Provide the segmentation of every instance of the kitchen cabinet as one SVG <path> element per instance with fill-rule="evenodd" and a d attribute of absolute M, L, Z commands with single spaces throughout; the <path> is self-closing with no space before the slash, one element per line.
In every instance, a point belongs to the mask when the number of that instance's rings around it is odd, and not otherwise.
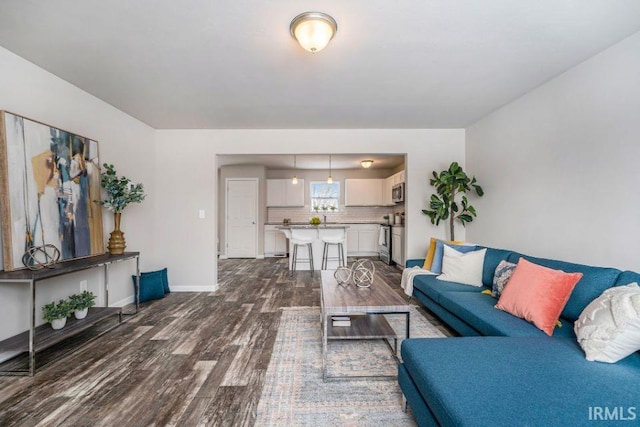
<path fill-rule="evenodd" d="M 266 203 L 267 207 L 304 207 L 304 196 L 305 188 L 304 179 L 299 179 L 297 184 L 292 184 L 291 179 L 267 179 L 266 182 Z"/>
<path fill-rule="evenodd" d="M 393 202 L 392 191 L 393 185 L 391 177 L 384 179 L 383 188 L 383 205 L 386 206 L 393 206 L 396 204 Z"/>
<path fill-rule="evenodd" d="M 404 267 L 404 247 L 403 243 L 404 239 L 404 227 L 400 227 L 394 226 L 392 229 L 392 259 L 399 267 Z"/>
<path fill-rule="evenodd" d="M 400 184 L 405 182 L 405 171 L 403 170 L 383 180 L 383 206 L 394 206 L 395 204 L 392 197 L 392 189 L 394 185 Z"/>
<path fill-rule="evenodd" d="M 395 174 L 390 177 L 392 181 L 392 185 L 396 185 L 401 183 L 405 183 L 405 172 L 404 170 Z"/>
<path fill-rule="evenodd" d="M 277 229 L 275 225 L 265 225 L 264 230 L 264 257 L 282 257 L 286 256 L 287 252 L 287 240 L 284 233 L 281 230 Z"/>
<path fill-rule="evenodd" d="M 384 179 L 345 179 L 345 206 L 383 206 L 383 189 Z"/>
<path fill-rule="evenodd" d="M 359 231 L 352 228 L 347 230 L 347 255 L 355 255 L 359 250 Z"/>
<path fill-rule="evenodd" d="M 350 229 L 347 229 L 347 256 L 373 256 L 379 254 L 379 243 L 378 245 L 380 225 L 376 224 L 349 224 Z"/>

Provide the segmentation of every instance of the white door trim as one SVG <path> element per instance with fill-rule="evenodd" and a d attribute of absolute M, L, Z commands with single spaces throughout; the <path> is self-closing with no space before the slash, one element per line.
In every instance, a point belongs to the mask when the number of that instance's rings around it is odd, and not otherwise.
<path fill-rule="evenodd" d="M 255 183 L 256 191 L 255 205 L 256 219 L 255 229 L 256 234 L 255 238 L 254 257 L 258 259 L 259 235 L 259 198 L 259 178 L 241 178 L 236 177 L 232 178 L 225 178 L 225 187 L 224 185 L 225 199 L 225 237 L 224 258 L 219 257 L 223 259 L 227 259 L 228 255 L 227 251 L 228 247 L 228 238 L 229 234 L 228 225 L 228 186 L 230 181 L 252 181 Z"/>

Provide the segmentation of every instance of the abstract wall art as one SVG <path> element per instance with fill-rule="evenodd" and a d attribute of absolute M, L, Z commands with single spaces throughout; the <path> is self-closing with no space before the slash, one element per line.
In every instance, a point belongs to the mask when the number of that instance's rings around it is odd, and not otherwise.
<path fill-rule="evenodd" d="M 24 267 L 22 260 L 23 254 L 31 248 L 48 244 L 60 249 L 61 261 L 104 253 L 104 244 L 102 218 L 102 207 L 94 201 L 100 200 L 100 164 L 98 154 L 98 142 L 12 113 L 1 111 L 0 116 L 0 211 L 2 231 L 3 270 L 8 271 Z"/>

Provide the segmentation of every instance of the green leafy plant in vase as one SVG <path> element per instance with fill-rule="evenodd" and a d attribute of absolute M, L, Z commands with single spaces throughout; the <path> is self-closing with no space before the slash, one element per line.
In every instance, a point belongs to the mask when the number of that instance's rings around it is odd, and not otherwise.
<path fill-rule="evenodd" d="M 73 310 L 72 306 L 69 301 L 65 300 L 61 300 L 57 303 L 53 302 L 46 305 L 42 307 L 43 313 L 43 317 L 45 321 L 51 323 L 52 329 L 57 330 L 62 329 L 66 324 L 67 317 L 70 315 Z"/>
<path fill-rule="evenodd" d="M 469 204 L 468 198 L 466 196 L 467 192 L 475 191 L 478 197 L 482 197 L 484 192 L 481 186 L 477 184 L 476 178 L 468 176 L 457 162 L 453 162 L 448 169 L 440 172 L 433 171 L 433 177 L 430 181 L 430 184 L 435 187 L 437 194 L 431 195 L 429 206 L 430 209 L 425 209 L 421 212 L 430 218 L 432 224 L 439 225 L 440 221 L 449 219 L 450 240 L 455 240 L 454 226 L 455 220 L 460 221 L 463 226 L 472 221 L 477 216 L 475 208 Z"/>
<path fill-rule="evenodd" d="M 95 300 L 96 296 L 92 292 L 88 291 L 85 291 L 80 294 L 74 294 L 69 297 L 69 301 L 71 305 L 76 319 L 84 319 L 87 315 L 89 309 L 95 305 Z"/>
<path fill-rule="evenodd" d="M 129 178 L 122 176 L 118 176 L 113 165 L 105 163 L 103 165 L 104 170 L 101 174 L 101 185 L 106 191 L 107 195 L 107 199 L 98 202 L 110 210 L 114 212 L 114 230 L 110 235 L 108 246 L 109 252 L 115 255 L 124 253 L 126 246 L 124 235 L 120 228 L 121 214 L 125 207 L 131 203 L 141 203 L 146 197 L 142 183 L 132 184 Z"/>

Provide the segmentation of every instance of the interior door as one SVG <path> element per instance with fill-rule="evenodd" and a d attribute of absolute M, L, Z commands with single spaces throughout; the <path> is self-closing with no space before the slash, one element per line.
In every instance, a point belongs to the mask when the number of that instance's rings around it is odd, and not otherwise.
<path fill-rule="evenodd" d="M 226 232 L 227 258 L 255 258 L 257 254 L 257 217 L 258 195 L 258 181 L 255 179 L 227 179 L 227 186 L 226 217 Z"/>

